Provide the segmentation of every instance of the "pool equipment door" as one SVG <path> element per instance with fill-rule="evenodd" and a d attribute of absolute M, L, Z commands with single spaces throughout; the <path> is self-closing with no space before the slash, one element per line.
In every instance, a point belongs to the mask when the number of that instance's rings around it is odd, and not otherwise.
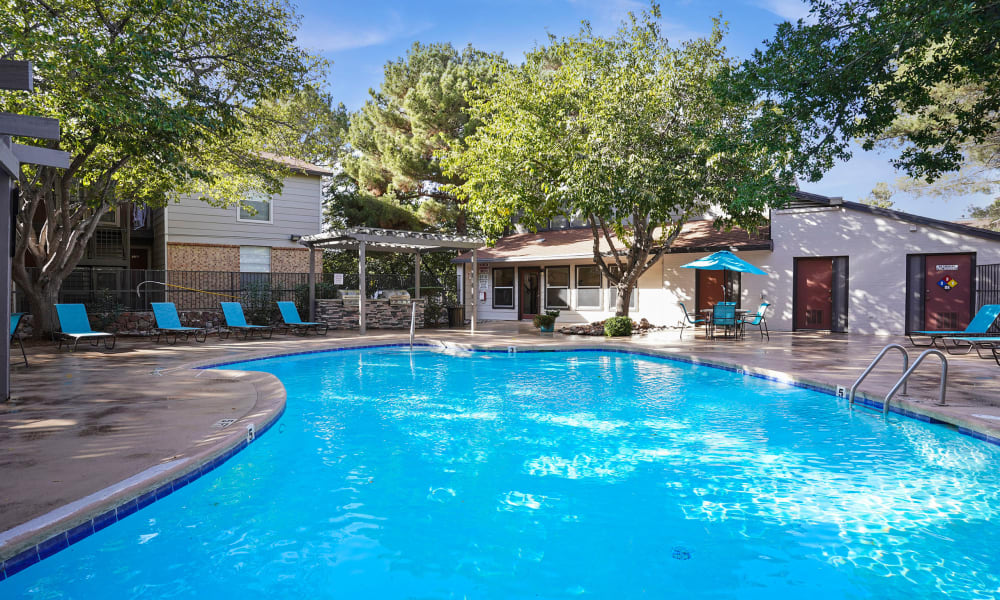
<path fill-rule="evenodd" d="M 796 258 L 794 266 L 794 292 L 793 296 L 794 330 L 828 330 L 836 332 L 847 332 L 848 284 L 848 266 L 847 257 L 811 257 L 809 258 Z"/>
<path fill-rule="evenodd" d="M 972 317 L 974 285 L 974 254 L 942 254 L 940 255 L 924 255 L 924 291 L 923 330 L 961 330 L 967 327 Z"/>
<path fill-rule="evenodd" d="M 519 268 L 519 319 L 528 319 L 532 318 L 539 313 L 541 294 L 541 270 L 538 268 Z"/>

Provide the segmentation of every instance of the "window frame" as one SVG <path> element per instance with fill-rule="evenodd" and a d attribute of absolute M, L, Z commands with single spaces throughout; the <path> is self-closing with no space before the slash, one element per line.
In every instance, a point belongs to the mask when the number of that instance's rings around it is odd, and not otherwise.
<path fill-rule="evenodd" d="M 516 275 L 514 267 L 493 267 L 491 275 L 492 308 L 497 309 L 516 309 Z M 511 301 L 510 305 L 497 305 L 497 289 L 511 289 Z M 496 275 L 497 271 L 504 271 L 506 270 L 511 272 L 511 284 L 508 286 L 496 286 L 497 279 Z"/>
<path fill-rule="evenodd" d="M 263 199 L 247 199 L 243 202 L 255 202 L 267 204 L 268 209 L 268 219 L 264 220 L 252 217 L 243 218 L 244 203 L 242 202 L 236 207 L 237 217 L 237 222 L 243 223 L 264 224 L 274 224 L 274 197 L 260 195 Z"/>
<path fill-rule="evenodd" d="M 251 245 L 239 245 L 240 261 L 240 273 L 269 273 L 272 271 L 273 261 L 273 248 L 269 246 Z M 254 271 L 244 270 L 244 264 L 243 255 L 244 249 L 267 249 L 268 262 L 267 269 L 263 271 Z"/>
<path fill-rule="evenodd" d="M 590 310 L 603 310 L 603 297 L 604 279 L 602 271 L 598 265 L 576 265 L 575 273 L 576 277 L 575 281 L 576 297 L 577 300 L 576 305 L 577 310 L 585 309 Z M 580 269 L 592 269 L 597 271 L 599 282 L 598 286 L 584 286 L 580 284 Z M 598 300 L 596 305 L 584 305 L 580 303 L 579 289 L 593 290 L 592 289 L 600 290 L 597 295 Z"/>
<path fill-rule="evenodd" d="M 543 305 L 546 310 L 550 309 L 555 310 L 570 310 L 572 305 L 570 295 L 570 291 L 572 288 L 571 270 L 569 265 L 563 265 L 561 266 L 545 266 L 544 271 L 545 276 L 544 283 L 544 292 Z M 549 305 L 549 289 L 565 289 L 567 295 L 566 304 L 562 306 Z M 554 286 L 550 285 L 550 281 L 549 272 L 558 269 L 565 269 L 566 273 L 566 286 Z"/>

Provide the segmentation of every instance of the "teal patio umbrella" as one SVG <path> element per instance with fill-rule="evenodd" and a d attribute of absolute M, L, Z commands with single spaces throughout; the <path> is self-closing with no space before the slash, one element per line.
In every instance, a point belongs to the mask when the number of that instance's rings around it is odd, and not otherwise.
<path fill-rule="evenodd" d="M 741 272 L 762 275 L 768 275 L 768 273 L 757 267 L 739 258 L 729 251 L 719 251 L 712 254 L 682 266 L 682 268 L 687 268 L 705 270 L 724 270 Z"/>

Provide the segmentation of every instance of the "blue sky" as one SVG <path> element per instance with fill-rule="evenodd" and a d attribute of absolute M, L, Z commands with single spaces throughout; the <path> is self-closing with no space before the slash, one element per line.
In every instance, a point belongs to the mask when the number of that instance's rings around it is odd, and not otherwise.
<path fill-rule="evenodd" d="M 470 44 L 485 51 L 502 52 L 509 60 L 518 62 L 526 51 L 545 42 L 549 33 L 562 36 L 577 32 L 582 20 L 589 20 L 598 33 L 612 33 L 629 11 L 642 11 L 648 4 L 635 0 L 425 0 L 421 1 L 391 0 L 345 1 L 297 0 L 298 11 L 303 17 L 298 39 L 302 45 L 334 62 L 328 78 L 328 89 L 336 99 L 356 111 L 368 97 L 368 89 L 380 86 L 384 63 L 404 55 L 413 42 L 450 42 L 458 48 Z M 663 30 L 670 39 L 679 41 L 709 33 L 712 17 L 720 15 L 731 27 L 725 43 L 733 57 L 745 58 L 772 34 L 777 22 L 806 16 L 806 5 L 798 0 L 742 0 L 707 2 L 696 0 L 662 0 Z M 818 183 L 802 183 L 802 190 L 855 200 L 865 197 L 878 181 L 894 182 L 898 175 L 891 166 L 886 155 L 859 151 L 850 162 L 837 165 Z M 985 205 L 991 200 L 985 196 L 943 199 L 897 195 L 895 208 L 935 218 L 958 219 L 970 204 Z"/>

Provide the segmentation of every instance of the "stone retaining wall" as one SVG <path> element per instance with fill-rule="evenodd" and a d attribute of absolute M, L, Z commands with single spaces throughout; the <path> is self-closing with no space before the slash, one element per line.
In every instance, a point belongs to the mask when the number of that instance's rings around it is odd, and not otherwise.
<path fill-rule="evenodd" d="M 410 301 L 396 303 L 388 300 L 377 300 L 367 299 L 366 304 L 366 327 L 373 329 L 409 329 L 412 309 Z M 342 299 L 317 299 L 316 321 L 328 323 L 332 329 L 359 329 L 359 307 L 357 301 L 345 303 Z M 417 304 L 416 319 L 417 327 L 421 329 L 424 325 L 424 317 L 425 299 L 414 300 Z"/>

